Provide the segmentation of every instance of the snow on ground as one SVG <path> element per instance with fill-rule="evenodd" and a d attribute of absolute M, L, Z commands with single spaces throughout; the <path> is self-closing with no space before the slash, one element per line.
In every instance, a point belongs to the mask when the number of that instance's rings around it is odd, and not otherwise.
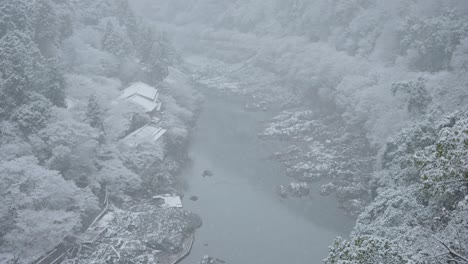
<path fill-rule="evenodd" d="M 172 195 L 160 195 L 152 197 L 155 199 L 159 199 L 163 200 L 163 202 L 162 207 L 169 208 L 181 208 L 183 207 L 182 202 L 180 196 Z"/>
<path fill-rule="evenodd" d="M 242 95 L 248 100 L 246 107 L 254 110 L 261 109 L 265 109 L 270 106 L 274 105 L 281 106 L 293 104 L 297 103 L 297 98 L 293 95 L 283 86 L 280 78 L 276 75 L 246 62 L 242 63 L 227 63 L 214 59 L 196 55 L 187 57 L 186 62 L 186 66 L 192 73 L 194 81 L 210 89 L 226 92 L 229 94 Z"/>
<path fill-rule="evenodd" d="M 120 261 L 117 263 L 161 263 L 170 256 L 180 253 L 185 249 L 185 241 L 191 237 L 195 229 L 201 226 L 201 220 L 195 215 L 186 211 L 179 207 L 171 208 L 164 206 L 158 206 L 154 199 L 145 201 L 135 202 L 135 205 L 126 209 L 116 209 L 108 214 L 98 223 L 94 229 L 102 231 L 100 236 L 94 241 L 83 246 L 81 251 L 77 257 L 82 263 L 96 264 L 105 263 L 109 263 L 109 261 Z M 179 197 L 168 196 L 168 202 L 177 205 L 180 200 Z"/>

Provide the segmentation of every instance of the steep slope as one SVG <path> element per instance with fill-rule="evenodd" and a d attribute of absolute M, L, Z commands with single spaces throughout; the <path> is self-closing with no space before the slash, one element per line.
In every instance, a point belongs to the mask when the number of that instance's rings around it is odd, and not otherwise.
<path fill-rule="evenodd" d="M 300 97 L 301 102 L 278 117 L 266 131 L 266 135 L 280 135 L 313 143 L 309 150 L 293 150 L 282 154 L 301 177 L 312 173 L 328 179 L 332 184 L 324 186 L 324 193 L 334 191 L 346 201 L 357 201 L 346 205 L 346 209 L 354 206 L 360 215 L 350 243 L 337 240 L 326 263 L 444 263 L 451 258 L 463 263 L 468 250 L 466 246 L 466 201 L 467 191 L 465 154 L 467 149 L 465 121 L 468 90 L 468 37 L 467 2 L 458 0 L 404 1 L 328 1 L 324 0 L 256 1 L 243 0 L 235 1 L 140 1 L 147 17 L 167 24 L 166 29 L 174 35 L 180 50 L 220 60 L 238 70 L 223 72 L 224 76 L 230 76 L 253 93 L 259 90 L 252 79 L 268 76 L 274 78 L 278 88 Z M 341 130 L 331 128 L 335 119 Z M 365 147 L 352 149 L 354 144 Z"/>
<path fill-rule="evenodd" d="M 110 1 L 1 0 L 0 6 L 0 263 L 29 263 L 55 249 L 63 255 L 63 247 L 79 249 L 83 233 L 93 221 L 106 212 L 110 203 L 122 208 L 158 193 L 176 193 L 176 180 L 175 176 L 185 157 L 185 147 L 199 98 L 185 75 L 176 69 L 178 59 L 167 39 L 152 25 L 140 22 L 126 0 Z M 141 81 L 160 88 L 165 112 L 158 114 L 159 125 L 167 129 L 166 137 L 153 144 L 149 143 L 134 149 L 123 149 L 119 140 L 152 120 L 151 116 L 131 104 L 117 100 L 123 88 L 134 81 Z M 186 212 L 180 211 L 181 218 L 187 217 Z M 161 215 L 157 209 L 150 215 Z M 161 240 L 169 233 L 161 232 Z M 107 256 L 102 257 L 96 261 L 103 261 Z"/>

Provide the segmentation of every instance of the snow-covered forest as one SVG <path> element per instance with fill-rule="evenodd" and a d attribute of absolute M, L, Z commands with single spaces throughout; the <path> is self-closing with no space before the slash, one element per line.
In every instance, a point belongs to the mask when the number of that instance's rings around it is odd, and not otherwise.
<path fill-rule="evenodd" d="M 203 99 L 195 87 L 219 91 L 224 97 L 240 96 L 244 99 L 246 111 L 263 111 L 275 114 L 257 131 L 259 140 L 279 140 L 282 148 L 271 155 L 285 170 L 285 184 L 277 187 L 283 199 L 314 199 L 313 186 L 322 195 L 338 201 L 340 208 L 353 218 L 355 225 L 349 237 L 324 242 L 330 245 L 329 254 L 320 257 L 328 264 L 468 263 L 468 2 L 463 0 L 206 0 L 0 0 L 0 263 L 29 263 L 46 255 L 60 244 L 82 263 L 104 263 L 118 259 L 116 263 L 164 263 L 165 255 L 179 253 L 201 223 L 197 215 L 172 208 L 155 208 L 146 201 L 156 194 L 184 195 L 178 176 L 187 161 L 187 150 Z M 144 83 L 157 89 L 160 110 L 148 113 L 130 101 L 118 99 L 124 90 L 134 83 Z M 136 146 L 125 144 L 127 138 L 137 133 L 148 124 L 167 131 L 161 139 Z M 82 250 L 84 233 L 108 221 L 114 228 L 106 228 L 107 235 L 94 241 L 92 249 Z M 121 244 L 126 240 L 140 241 L 138 249 L 128 253 Z M 217 259 L 206 256 L 204 262 L 211 263 Z M 156 228 L 155 234 L 140 237 Z M 163 258 L 153 251 L 164 252 Z"/>
<path fill-rule="evenodd" d="M 281 96 L 272 99 L 285 107 L 260 135 L 281 137 L 294 141 L 290 148 L 279 154 L 295 179 L 325 178 L 327 183 L 321 188 L 324 194 L 335 194 L 342 202 L 344 207 L 358 218 L 349 241 L 337 239 L 325 263 L 467 263 L 468 249 L 468 158 L 467 100 L 468 96 L 468 3 L 462 0 L 405 0 L 389 1 L 367 0 L 267 0 L 209 1 L 205 0 L 179 1 L 140 1 L 144 3 L 146 15 L 161 23 L 178 38 L 182 48 L 233 65 L 240 65 L 236 74 L 229 68 L 230 75 L 238 81 L 250 84 L 252 97 L 267 102 L 273 94 L 261 95 L 268 89 Z"/>
<path fill-rule="evenodd" d="M 179 60 L 167 38 L 156 28 L 134 14 L 127 1 L 107 1 L 1 0 L 0 5 L 0 232 L 0 263 L 30 263 L 65 240 L 73 240 L 74 235 L 84 231 L 101 211 L 107 190 L 112 201 L 117 204 L 142 196 L 148 191 L 172 189 L 175 180 L 173 174 L 179 169 L 183 156 L 183 147 L 188 135 L 187 126 L 193 117 L 197 95 L 185 85 L 175 69 L 170 67 Z M 168 129 L 165 140 L 131 149 L 120 143 L 121 139 L 146 123 L 152 118 L 134 104 L 117 100 L 122 89 L 136 81 L 142 81 L 166 91 L 160 97 L 166 110 L 158 116 Z M 161 81 L 172 77 L 178 86 L 173 89 L 171 84 Z"/>

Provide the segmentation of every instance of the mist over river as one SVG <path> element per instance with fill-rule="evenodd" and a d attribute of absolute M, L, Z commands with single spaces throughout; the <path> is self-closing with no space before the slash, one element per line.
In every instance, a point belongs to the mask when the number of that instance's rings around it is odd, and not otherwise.
<path fill-rule="evenodd" d="M 268 158 L 281 146 L 281 142 L 267 141 L 258 138 L 257 134 L 263 123 L 271 117 L 271 113 L 261 112 L 252 112 L 244 110 L 241 99 L 215 94 L 205 89 L 205 103 L 194 132 L 189 152 L 192 163 L 183 173 L 188 189 L 185 194 L 184 207 L 200 215 L 203 220 L 203 227 L 196 232 L 196 240 L 191 255 L 181 263 L 188 264 L 196 263 L 206 254 L 231 263 L 281 264 L 288 263 L 321 263 L 322 259 L 327 256 L 328 247 L 336 236 L 346 236 L 352 226 L 352 220 L 346 217 L 332 198 L 319 196 L 314 186 L 310 197 L 301 199 L 283 200 L 274 191 L 276 186 L 287 182 L 287 178 L 278 161 Z M 215 174 L 211 177 L 202 177 L 204 170 L 210 170 Z M 200 199 L 196 201 L 189 200 L 190 196 L 196 196 Z"/>

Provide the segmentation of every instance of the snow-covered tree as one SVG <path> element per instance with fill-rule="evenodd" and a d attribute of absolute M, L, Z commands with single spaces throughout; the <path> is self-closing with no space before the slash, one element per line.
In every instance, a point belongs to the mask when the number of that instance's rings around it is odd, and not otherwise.
<path fill-rule="evenodd" d="M 38 132 L 37 135 L 32 135 L 28 138 L 33 146 L 35 155 L 40 158 L 42 162 L 48 162 L 52 168 L 60 169 L 64 178 L 72 180 L 81 186 L 89 186 L 93 181 L 92 176 L 96 173 L 97 169 L 95 164 L 98 142 L 100 135 L 99 131 L 87 124 L 78 122 L 72 119 L 63 117 L 54 112 L 46 127 Z M 57 162 L 61 160 L 66 162 L 63 166 L 58 166 Z M 67 163 L 70 166 L 65 166 Z"/>
<path fill-rule="evenodd" d="M 443 125 L 438 132 L 435 143 L 417 152 L 415 155 L 416 164 L 420 167 L 420 173 L 425 192 L 429 201 L 438 203 L 448 209 L 452 209 L 455 206 L 468 195 L 468 113 L 465 112 L 454 115 L 449 123 Z"/>
<path fill-rule="evenodd" d="M 137 38 L 138 26 L 137 20 L 135 15 L 130 5 L 128 0 L 116 0 L 114 4 L 112 5 L 116 8 L 114 8 L 114 13 L 115 17 L 119 20 L 120 24 L 124 26 L 126 30 L 126 32 L 132 41 L 136 41 Z"/>
<path fill-rule="evenodd" d="M 121 199 L 128 195 L 135 194 L 135 192 L 141 189 L 141 184 L 142 182 L 139 176 L 124 166 L 122 162 L 118 159 L 111 159 L 111 160 L 103 162 L 102 167 L 97 175 L 97 179 L 100 184 L 107 187 L 110 192 L 111 197 L 117 199 Z"/>
<path fill-rule="evenodd" d="M 153 47 L 153 46 L 158 45 L 155 32 L 154 32 L 153 28 L 149 27 L 142 27 L 142 28 L 139 33 L 138 39 L 137 49 L 137 53 L 140 59 L 144 62 L 149 59 L 149 55 L 151 54 Z"/>
<path fill-rule="evenodd" d="M 18 107 L 12 114 L 11 119 L 17 123 L 22 131 L 27 135 L 31 133 L 35 133 L 44 128 L 47 124 L 47 122 L 51 116 L 51 108 L 52 106 L 48 100 L 42 96 L 38 94 L 29 94 L 28 97 L 28 102 Z"/>
<path fill-rule="evenodd" d="M 63 107 L 65 104 L 65 93 L 64 95 L 65 83 L 63 74 L 59 69 L 58 63 L 52 59 L 46 60 L 40 53 L 37 47 L 28 34 L 24 32 L 16 31 L 10 31 L 0 39 L 0 70 L 1 76 L 4 80 L 0 97 L 2 101 L 2 110 L 5 116 L 9 115 L 15 107 L 19 106 L 25 102 L 29 93 L 33 92 L 41 94 L 53 103 L 54 105 Z"/>
<path fill-rule="evenodd" d="M 456 48 L 453 54 L 451 64 L 450 66 L 455 70 L 461 72 L 462 74 L 468 71 L 468 37 L 467 37 L 462 40 L 461 40 L 459 45 Z"/>
<path fill-rule="evenodd" d="M 162 56 L 162 50 L 157 46 L 153 46 L 149 54 L 149 59 L 146 65 L 147 68 L 145 72 L 146 72 L 146 81 L 150 84 L 155 85 L 157 84 L 166 78 L 169 73 L 168 69 L 168 65 L 164 63 Z"/>
<path fill-rule="evenodd" d="M 402 35 L 401 44 L 402 52 L 406 52 L 409 56 L 411 65 L 414 69 L 432 71 L 436 71 L 449 69 L 453 54 L 456 48 L 461 42 L 461 40 L 467 36 L 468 32 L 468 21 L 462 19 L 453 12 L 449 11 L 439 16 L 424 18 L 415 17 L 408 20 L 402 30 Z"/>
<path fill-rule="evenodd" d="M 401 82 L 394 83 L 392 86 L 392 93 L 395 95 L 402 94 L 402 93 L 407 95 L 406 104 L 407 111 L 411 114 L 418 117 L 425 113 L 429 106 L 432 101 L 432 97 L 429 93 L 425 86 L 425 81 L 420 77 L 417 81 Z"/>
<path fill-rule="evenodd" d="M 104 114 L 100 104 L 97 99 L 96 95 L 92 94 L 94 95 L 89 96 L 86 114 L 86 118 L 91 127 L 93 127 L 99 129 L 103 131 L 104 130 L 103 115 Z"/>
<path fill-rule="evenodd" d="M 75 228 L 80 226 L 80 210 L 97 207 L 97 201 L 88 190 L 77 188 L 75 184 L 65 180 L 55 171 L 48 170 L 38 165 L 38 161 L 33 157 L 21 157 L 13 160 L 0 162 L 0 191 L 1 195 L 0 212 L 0 220 L 5 221 L 13 220 L 12 225 L 6 230 L 1 230 L 3 245 L 0 252 L 15 253 L 25 259 L 32 257 L 37 257 L 44 252 L 54 247 L 58 241 L 68 234 L 72 234 Z"/>
<path fill-rule="evenodd" d="M 156 84 L 163 80 L 169 74 L 167 66 L 175 59 L 173 48 L 162 35 L 158 35 L 152 27 L 143 27 L 139 35 L 139 39 L 137 49 L 137 53 L 141 61 L 144 65 L 144 69 L 146 74 L 145 79 L 152 84 Z"/>
<path fill-rule="evenodd" d="M 53 56 L 53 46 L 57 44 L 59 40 L 59 32 L 58 15 L 56 14 L 55 7 L 50 0 L 36 0 L 35 3 L 33 16 L 32 23 L 34 26 L 34 36 L 35 40 L 38 44 L 41 50 L 42 54 L 48 57 Z"/>
<path fill-rule="evenodd" d="M 30 78 L 34 76 L 33 65 L 36 51 L 33 44 L 26 34 L 19 31 L 8 31 L 0 40 L 0 72 L 1 76 L 4 81 L 2 92 L 2 107 L 5 114 L 8 114 L 14 107 L 22 104 L 25 99 L 26 92 L 31 89 L 31 85 L 33 80 Z"/>
<path fill-rule="evenodd" d="M 8 31 L 17 30 L 17 31 L 26 32 L 31 30 L 28 10 L 30 4 L 29 1 L 19 0 L 4 0 L 0 2 L 0 38 L 4 36 Z"/>
<path fill-rule="evenodd" d="M 404 264 L 413 263 L 405 257 L 401 255 L 398 245 L 384 239 L 368 236 L 354 238 L 350 241 L 344 240 L 338 237 L 330 248 L 329 256 L 324 261 L 325 264 L 373 264 L 377 263 L 382 264 Z"/>
<path fill-rule="evenodd" d="M 63 71 L 60 68 L 59 62 L 54 59 L 49 59 L 44 62 L 45 64 L 44 81 L 42 84 L 42 91 L 40 91 L 44 96 L 50 100 L 53 105 L 60 107 L 65 107 L 65 100 L 66 96 L 65 92 L 66 88 L 66 84 Z"/>
<path fill-rule="evenodd" d="M 120 28 L 111 21 L 108 21 L 102 40 L 102 48 L 106 51 L 111 53 L 119 57 L 131 55 L 129 53 L 131 44 L 128 40 L 125 34 L 120 30 Z"/>

